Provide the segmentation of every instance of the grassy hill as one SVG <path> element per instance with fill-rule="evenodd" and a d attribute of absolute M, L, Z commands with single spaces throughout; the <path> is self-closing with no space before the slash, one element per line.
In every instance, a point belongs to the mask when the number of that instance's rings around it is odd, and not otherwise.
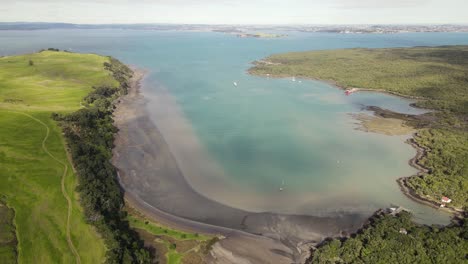
<path fill-rule="evenodd" d="M 441 111 L 433 114 L 430 119 L 434 121 L 424 125 L 422 129 L 414 139 L 417 144 L 427 150 L 426 154 L 418 163 L 428 168 L 428 172 L 420 177 L 410 177 L 404 181 L 407 186 L 414 190 L 415 194 L 421 198 L 438 204 L 442 196 L 449 196 L 454 201 L 449 205 L 459 209 L 468 208 L 468 128 L 467 124 L 468 116 L 468 46 L 443 46 L 436 47 L 393 48 L 377 49 L 351 49 L 287 53 L 273 55 L 263 60 L 255 62 L 249 72 L 253 74 L 280 77 L 292 76 L 334 81 L 340 86 L 345 88 L 352 87 L 392 92 L 400 95 L 420 98 L 416 105 Z"/>
<path fill-rule="evenodd" d="M 68 113 L 81 109 L 80 102 L 92 90 L 92 86 L 109 85 L 118 85 L 102 64 L 110 59 L 97 55 L 44 51 L 39 53 L 0 58 L 0 195 L 15 212 L 14 222 L 18 243 L 17 250 L 19 263 L 102 263 L 105 259 L 106 248 L 103 240 L 91 225 L 87 224 L 76 192 L 77 178 L 67 157 L 62 131 L 51 118 L 52 112 Z M 8 256 L 8 252 L 0 251 L 0 262 Z"/>

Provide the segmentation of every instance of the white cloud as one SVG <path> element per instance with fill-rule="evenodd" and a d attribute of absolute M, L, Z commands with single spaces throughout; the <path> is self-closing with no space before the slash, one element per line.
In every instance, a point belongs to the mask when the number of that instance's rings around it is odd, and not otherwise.
<path fill-rule="evenodd" d="M 371 8 L 373 9 L 386 8 L 411 8 L 415 7 L 420 8 L 430 4 L 431 0 L 334 0 L 336 8 L 364 9 Z"/>
<path fill-rule="evenodd" d="M 200 23 L 227 24 L 231 23 L 240 24 L 320 24 L 400 23 L 468 23 L 468 17 L 465 13 L 468 8 L 468 0 L 331 0 L 327 1 L 319 0 L 0 0 L 0 21 L 35 21 L 85 23 Z"/>

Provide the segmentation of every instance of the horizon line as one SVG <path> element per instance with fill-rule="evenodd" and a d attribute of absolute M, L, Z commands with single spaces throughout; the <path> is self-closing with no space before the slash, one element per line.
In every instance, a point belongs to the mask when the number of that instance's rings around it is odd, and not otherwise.
<path fill-rule="evenodd" d="M 346 26 L 356 26 L 371 25 L 394 26 L 412 26 L 433 25 L 435 26 L 452 25 L 468 26 L 468 22 L 454 23 L 340 23 L 336 24 L 328 23 L 282 23 L 275 24 L 273 23 L 187 23 L 179 22 L 181 23 L 171 22 L 147 22 L 125 23 L 84 23 L 62 22 L 34 21 L 0 21 L 0 23 L 5 24 L 10 23 L 25 24 L 29 23 L 34 24 L 57 24 L 80 25 L 193 25 L 216 26 Z"/>

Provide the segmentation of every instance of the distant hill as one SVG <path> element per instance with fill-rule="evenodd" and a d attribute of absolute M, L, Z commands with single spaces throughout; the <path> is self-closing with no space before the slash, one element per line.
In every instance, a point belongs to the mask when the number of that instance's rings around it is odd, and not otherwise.
<path fill-rule="evenodd" d="M 0 22 L 0 30 L 34 30 L 45 29 L 49 29 L 56 28 L 54 29 L 65 28 L 65 29 L 72 28 L 76 28 L 77 26 L 78 25 L 63 23 L 40 23 L 18 22 Z"/>
<path fill-rule="evenodd" d="M 36 30 L 59 29 L 124 29 L 143 30 L 147 29 L 162 30 L 178 29 L 184 26 L 183 25 L 161 24 L 82 24 L 60 23 L 34 22 L 0 22 L 0 30 Z"/>
<path fill-rule="evenodd" d="M 182 24 L 149 23 L 143 24 L 82 24 L 60 23 L 36 22 L 0 22 L 0 30 L 36 30 L 59 29 L 116 29 L 139 30 L 178 30 L 209 31 L 229 33 L 235 32 L 238 33 L 244 33 L 264 31 L 289 31 L 312 32 L 347 34 L 384 34 L 397 33 L 420 32 L 468 32 L 468 25 L 447 24 L 441 25 L 234 25 Z"/>

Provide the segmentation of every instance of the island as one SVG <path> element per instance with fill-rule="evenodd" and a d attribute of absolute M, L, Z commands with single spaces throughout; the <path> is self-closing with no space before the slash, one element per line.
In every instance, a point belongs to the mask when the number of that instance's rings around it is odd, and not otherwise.
<path fill-rule="evenodd" d="M 455 214 L 454 222 L 446 227 L 432 227 L 416 225 L 412 222 L 409 214 L 405 212 L 393 215 L 383 212 L 377 212 L 361 230 L 347 238 L 326 240 L 313 250 L 308 262 L 313 263 L 371 263 L 382 262 L 395 263 L 421 261 L 432 263 L 465 261 L 468 245 L 466 236 L 468 225 L 465 211 L 468 205 L 468 128 L 467 124 L 468 110 L 467 76 L 468 70 L 468 46 L 442 46 L 437 47 L 388 48 L 384 49 L 353 49 L 301 52 L 277 54 L 255 62 L 249 73 L 256 75 L 281 78 L 288 77 L 317 79 L 330 82 L 342 89 L 348 94 L 363 91 L 380 91 L 417 99 L 415 106 L 434 110 L 420 115 L 406 115 L 375 107 L 369 107 L 378 117 L 399 119 L 416 131 L 408 142 L 417 149 L 418 155 L 409 162 L 420 171 L 416 176 L 400 178 L 398 182 L 403 192 L 412 199 L 443 210 L 448 210 Z M 442 251 L 436 244 L 448 245 Z"/>
<path fill-rule="evenodd" d="M 251 29 L 249 27 L 245 28 L 244 28 L 222 27 L 224 28 L 218 28 L 210 29 L 212 30 L 210 31 L 223 33 L 233 35 L 240 38 L 278 38 L 287 37 L 287 35 L 285 34 L 268 33 L 262 32 L 257 32 L 251 33 L 245 30 L 247 30 Z"/>
<path fill-rule="evenodd" d="M 287 35 L 281 34 L 261 33 L 237 33 L 236 36 L 242 38 L 281 38 L 286 36 Z"/>

